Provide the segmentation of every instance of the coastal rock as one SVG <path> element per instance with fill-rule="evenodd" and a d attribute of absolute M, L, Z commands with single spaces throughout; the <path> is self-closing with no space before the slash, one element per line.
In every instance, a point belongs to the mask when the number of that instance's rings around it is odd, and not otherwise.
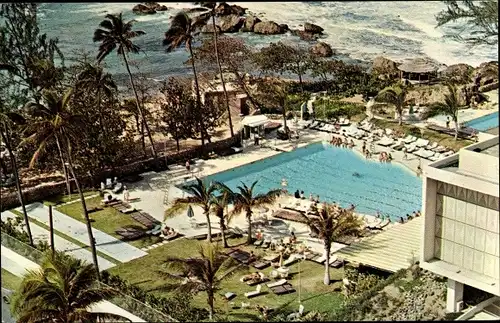
<path fill-rule="evenodd" d="M 234 15 L 241 16 L 245 14 L 246 12 L 246 8 L 243 8 L 237 5 L 230 5 L 224 2 L 221 2 L 218 7 L 215 9 L 216 15 L 221 16 Z"/>
<path fill-rule="evenodd" d="M 289 30 L 289 26 L 286 24 L 279 24 L 279 26 L 283 29 L 281 30 L 288 31 Z"/>
<path fill-rule="evenodd" d="M 232 15 L 221 17 L 220 16 L 218 25 L 220 26 L 222 32 L 227 33 L 229 33 L 238 32 L 245 22 L 245 18 L 234 14 L 230 14 Z"/>
<path fill-rule="evenodd" d="M 387 75 L 391 76 L 399 74 L 399 70 L 397 68 L 397 63 L 391 60 L 381 56 L 374 58 L 374 60 L 372 66 L 372 71 L 380 75 Z"/>
<path fill-rule="evenodd" d="M 254 25 L 254 33 L 261 34 L 265 34 L 269 35 L 274 34 L 283 34 L 285 31 L 276 23 L 272 21 L 267 21 L 263 22 L 259 22 Z"/>
<path fill-rule="evenodd" d="M 294 29 L 289 31 L 293 34 L 292 35 L 300 37 L 301 40 L 308 41 L 312 41 L 317 40 L 318 36 L 314 34 L 309 32 L 301 31 L 303 30 Z"/>
<path fill-rule="evenodd" d="M 201 30 L 201 33 L 213 33 L 214 31 L 214 25 L 212 24 L 206 24 L 208 25 L 204 25 Z M 217 25 L 218 33 L 220 33 L 220 26 Z"/>
<path fill-rule="evenodd" d="M 253 32 L 255 24 L 261 22 L 261 19 L 253 15 L 250 15 L 246 17 L 245 23 L 241 31 L 246 32 Z"/>
<path fill-rule="evenodd" d="M 310 53 L 319 57 L 329 57 L 333 56 L 334 52 L 329 44 L 322 42 L 318 42 L 309 49 Z"/>
<path fill-rule="evenodd" d="M 497 82 L 499 80 L 498 77 L 498 62 L 496 61 L 489 61 L 491 62 L 486 62 L 479 65 L 479 67 L 475 69 L 473 73 L 474 77 L 480 75 L 480 86 L 482 86 Z"/>
<path fill-rule="evenodd" d="M 304 25 L 304 31 L 309 33 L 316 34 L 322 34 L 324 30 L 323 28 L 317 25 L 310 23 L 306 22 Z"/>
<path fill-rule="evenodd" d="M 147 6 L 143 4 L 139 4 L 135 6 L 134 6 L 132 10 L 135 14 L 139 14 L 143 15 L 148 14 L 155 14 L 156 12 L 156 10 Z"/>
<path fill-rule="evenodd" d="M 467 64 L 463 64 L 461 63 L 459 64 L 454 64 L 449 66 L 443 71 L 443 75 L 451 80 L 466 83 L 473 69 L 473 67 Z"/>

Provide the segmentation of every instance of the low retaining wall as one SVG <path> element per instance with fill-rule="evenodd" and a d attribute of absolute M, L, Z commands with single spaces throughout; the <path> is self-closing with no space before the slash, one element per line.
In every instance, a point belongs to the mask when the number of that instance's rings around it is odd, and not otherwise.
<path fill-rule="evenodd" d="M 158 163 L 156 166 L 154 159 L 151 158 L 113 169 L 104 170 L 90 178 L 89 176 L 81 176 L 79 179 L 82 187 L 94 187 L 96 183 L 104 182 L 106 178 L 112 178 L 116 177 L 120 178 L 133 175 L 137 175 L 154 170 L 159 171 L 163 171 L 167 169 L 165 162 L 165 155 L 160 155 L 158 159 Z M 46 199 L 52 196 L 65 194 L 66 190 L 66 184 L 64 180 L 56 183 L 47 183 L 32 187 L 23 190 L 24 199 L 26 204 Z M 218 153 L 234 146 L 240 146 L 241 135 L 238 131 L 233 137 L 206 144 L 204 150 L 208 153 L 213 152 Z M 183 163 L 187 160 L 197 158 L 201 156 L 201 146 L 196 146 L 198 147 L 168 155 L 166 159 L 169 165 L 179 163 Z M 0 199 L 0 211 L 6 210 L 20 206 L 17 190 L 12 192 L 2 195 Z M 76 189 L 73 181 L 72 184 L 72 190 Z"/>

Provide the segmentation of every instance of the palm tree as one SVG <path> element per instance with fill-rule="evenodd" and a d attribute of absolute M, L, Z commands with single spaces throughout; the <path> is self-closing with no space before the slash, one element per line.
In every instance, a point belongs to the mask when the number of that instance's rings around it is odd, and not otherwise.
<path fill-rule="evenodd" d="M 223 248 L 228 248 L 228 244 L 226 239 L 225 230 L 227 229 L 227 225 L 230 221 L 234 213 L 230 212 L 225 212 L 228 206 L 231 202 L 233 195 L 229 192 L 224 190 L 221 194 L 217 196 L 213 196 L 210 202 L 212 211 L 215 216 L 219 218 L 220 227 L 223 244 Z"/>
<path fill-rule="evenodd" d="M 329 267 L 330 259 L 331 244 L 341 237 L 360 233 L 363 222 L 352 210 L 344 209 L 335 205 L 332 205 L 324 203 L 322 208 L 316 210 L 317 216 L 311 217 L 302 216 L 312 231 L 317 233 L 319 238 L 323 241 L 326 260 L 325 263 L 324 285 L 329 285 L 330 281 L 330 265 Z"/>
<path fill-rule="evenodd" d="M 208 185 L 200 179 L 196 177 L 196 183 L 188 185 L 185 189 L 191 196 L 180 198 L 175 199 L 172 203 L 171 207 L 165 211 L 165 218 L 171 217 L 178 214 L 178 213 L 187 209 L 190 205 L 198 206 L 202 208 L 203 212 L 206 217 L 208 230 L 207 241 L 211 243 L 211 229 L 210 214 L 211 204 L 214 194 L 217 189 L 217 186 L 213 184 Z"/>
<path fill-rule="evenodd" d="M 224 77 L 218 51 L 218 37 L 219 27 L 216 25 L 215 20 L 216 13 L 215 10 L 217 6 L 217 2 L 195 2 L 195 4 L 198 4 L 204 7 L 209 9 L 209 17 L 211 17 L 213 28 L 214 49 L 216 61 L 218 66 L 222 86 L 225 98 L 225 102 L 228 114 L 229 125 L 230 129 L 231 137 L 234 136 L 233 124 L 232 123 L 231 112 L 229 104 L 229 100 L 225 84 Z M 200 19 L 204 18 L 204 16 L 200 14 Z"/>
<path fill-rule="evenodd" d="M 215 293 L 220 290 L 220 284 L 238 270 L 245 268 L 240 264 L 236 263 L 233 259 L 224 254 L 217 246 L 211 243 L 200 244 L 198 258 L 189 258 L 167 257 L 165 265 L 167 272 L 161 271 L 159 272 L 172 282 L 162 287 L 162 289 L 171 290 L 176 290 L 182 293 L 189 292 L 193 292 L 197 293 L 203 291 L 207 293 L 207 304 L 209 308 L 209 320 L 212 320 L 215 311 L 214 304 Z"/>
<path fill-rule="evenodd" d="M 131 39 L 145 34 L 145 32 L 132 30 L 132 26 L 135 20 L 132 20 L 125 23 L 122 17 L 122 12 L 118 15 L 106 14 L 105 19 L 98 25 L 102 28 L 95 29 L 93 40 L 95 42 L 100 42 L 97 60 L 99 63 L 117 47 L 117 54 L 121 56 L 125 64 L 129 76 L 129 80 L 135 96 L 137 109 L 144 125 L 152 147 L 153 155 L 156 161 L 158 157 L 150 129 L 145 117 L 145 116 L 139 103 L 139 99 L 130 69 L 127 57 L 127 53 L 139 53 L 140 49 L 137 45 L 133 44 Z"/>
<path fill-rule="evenodd" d="M 22 209 L 24 220 L 25 223 L 30 245 L 34 248 L 34 243 L 32 235 L 28 217 L 25 205 L 24 197 L 21 186 L 20 181 L 17 164 L 16 157 L 13 151 L 11 140 L 12 126 L 16 124 L 24 124 L 25 120 L 22 116 L 16 113 L 8 111 L 0 98 L 0 134 L 3 141 L 9 154 L 10 159 L 19 199 Z"/>
<path fill-rule="evenodd" d="M 228 187 L 222 183 L 218 183 L 222 190 L 228 192 L 233 195 L 234 210 L 233 211 L 235 215 L 244 212 L 248 223 L 248 232 L 247 243 L 252 244 L 252 221 L 253 209 L 255 208 L 272 205 L 281 194 L 283 192 L 279 189 L 270 190 L 266 193 L 254 195 L 255 193 L 254 188 L 258 181 L 256 181 L 249 187 L 242 181 L 242 186 L 238 186 L 237 188 L 239 192 L 234 192 Z"/>
<path fill-rule="evenodd" d="M 46 254 L 41 268 L 34 270 L 28 270 L 19 287 L 11 297 L 11 310 L 18 323 L 45 322 L 95 322 L 105 320 L 131 322 L 128 319 L 115 314 L 91 312 L 90 307 L 104 300 L 109 300 L 117 294 L 116 290 L 107 287 L 103 287 L 96 284 L 97 273 L 93 266 L 85 263 L 80 260 L 56 251 L 52 256 L 51 252 Z"/>
<path fill-rule="evenodd" d="M 61 157 L 63 161 L 67 160 L 67 164 L 74 181 L 79 194 L 88 233 L 94 264 L 99 278 L 99 270 L 95 242 L 84 196 L 77 177 L 74 170 L 73 163 L 72 141 L 76 142 L 83 130 L 81 117 L 73 115 L 69 107 L 70 100 L 74 90 L 70 87 L 61 97 L 55 92 L 46 90 L 42 91 L 42 97 L 46 104 L 29 103 L 26 108 L 30 109 L 34 119 L 24 131 L 29 135 L 24 142 L 34 142 L 38 148 L 35 152 L 30 162 L 30 168 L 33 167 L 41 153 L 43 153 L 48 142 L 54 139 L 61 153 Z M 64 157 L 62 144 L 65 144 L 65 150 L 66 160 Z"/>
<path fill-rule="evenodd" d="M 388 104 L 394 105 L 395 108 L 398 115 L 398 121 L 399 125 L 402 125 L 402 121 L 403 109 L 407 103 L 406 96 L 408 92 L 406 87 L 401 85 L 395 85 L 397 86 L 388 87 L 379 92 L 375 98 L 375 102 L 382 102 Z"/>
<path fill-rule="evenodd" d="M 101 107 L 101 95 L 103 94 L 109 97 L 112 97 L 113 91 L 117 91 L 117 86 L 113 80 L 111 74 L 104 72 L 103 66 L 87 63 L 85 63 L 83 71 L 78 75 L 76 86 L 81 86 L 86 89 L 96 91 L 96 103 L 100 126 L 103 131 L 104 136 L 106 136 L 106 127 L 105 123 L 102 118 Z"/>
<path fill-rule="evenodd" d="M 444 102 L 438 102 L 428 107 L 428 108 L 424 114 L 423 118 L 427 118 L 442 114 L 449 116 L 453 121 L 455 125 L 455 140 L 459 139 L 458 138 L 459 127 L 458 122 L 458 114 L 460 107 L 460 94 L 456 85 L 449 83 L 451 84 L 447 84 L 448 93 L 444 95 Z"/>
<path fill-rule="evenodd" d="M 193 20 L 184 12 L 179 12 L 172 20 L 171 26 L 165 34 L 165 38 L 162 45 L 167 46 L 166 51 L 171 52 L 175 49 L 183 45 L 184 45 L 189 52 L 191 57 L 190 61 L 194 75 L 196 98 L 197 107 L 199 116 L 201 109 L 201 104 L 200 91 L 197 72 L 195 65 L 195 57 L 192 48 L 193 38 L 199 33 L 199 29 L 204 25 L 203 19 Z M 205 136 L 205 130 L 203 125 L 201 116 L 200 115 L 198 120 L 200 129 L 202 150 L 204 146 Z"/>

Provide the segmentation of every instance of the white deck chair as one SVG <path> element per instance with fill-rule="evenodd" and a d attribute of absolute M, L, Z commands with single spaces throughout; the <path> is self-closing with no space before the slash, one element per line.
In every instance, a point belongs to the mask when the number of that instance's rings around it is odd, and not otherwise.
<path fill-rule="evenodd" d="M 270 283 L 266 285 L 269 288 L 271 288 L 283 285 L 288 281 L 286 279 L 282 279 L 273 283 Z"/>
<path fill-rule="evenodd" d="M 258 286 L 257 284 L 257 287 L 255 291 L 247 292 L 243 294 L 248 298 L 254 297 L 259 295 L 263 292 L 261 291 L 262 287 L 260 283 Z"/>

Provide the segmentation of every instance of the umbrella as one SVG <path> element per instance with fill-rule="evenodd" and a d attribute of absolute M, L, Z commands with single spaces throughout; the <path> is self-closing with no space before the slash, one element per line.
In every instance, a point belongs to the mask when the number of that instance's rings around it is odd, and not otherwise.
<path fill-rule="evenodd" d="M 190 218 L 193 218 L 194 216 L 194 212 L 191 205 L 189 205 L 188 208 L 187 212 L 187 216 Z"/>

